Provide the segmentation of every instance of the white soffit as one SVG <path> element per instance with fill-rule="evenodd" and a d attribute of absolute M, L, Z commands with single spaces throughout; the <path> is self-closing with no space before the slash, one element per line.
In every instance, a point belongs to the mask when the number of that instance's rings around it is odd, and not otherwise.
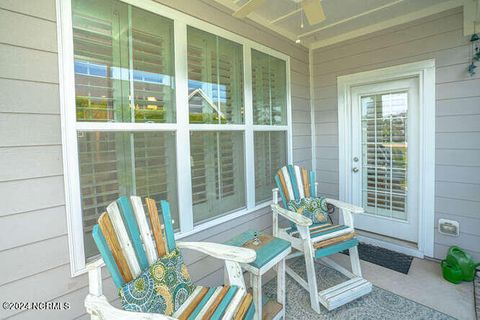
<path fill-rule="evenodd" d="M 457 7 L 463 6 L 464 2 L 473 0 L 360 0 L 322 0 L 322 4 L 326 17 L 324 21 L 311 27 L 303 17 L 303 28 L 301 28 L 302 17 L 300 0 L 265 0 L 256 10 L 249 14 L 247 18 L 282 35 L 293 41 L 300 39 L 300 44 L 308 48 L 319 48 L 343 41 L 353 39 L 360 36 L 405 23 Z M 234 12 L 249 0 L 201 0 L 212 5 L 221 5 Z"/>

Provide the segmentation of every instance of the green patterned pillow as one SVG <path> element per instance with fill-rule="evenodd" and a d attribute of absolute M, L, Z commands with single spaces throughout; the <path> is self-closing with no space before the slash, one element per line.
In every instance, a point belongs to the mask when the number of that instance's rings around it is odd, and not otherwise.
<path fill-rule="evenodd" d="M 123 309 L 129 311 L 152 313 L 157 313 L 170 316 L 183 304 L 193 291 L 194 287 L 182 256 L 176 248 L 175 250 L 159 259 L 135 279 L 123 286 L 119 292 Z"/>
<path fill-rule="evenodd" d="M 323 224 L 329 222 L 328 215 L 328 211 L 326 199 L 323 197 L 319 197 L 315 198 L 304 198 L 297 200 L 293 200 L 289 201 L 287 205 L 289 210 L 299 213 L 311 219 L 314 224 Z M 294 224 L 291 226 L 294 227 Z"/>

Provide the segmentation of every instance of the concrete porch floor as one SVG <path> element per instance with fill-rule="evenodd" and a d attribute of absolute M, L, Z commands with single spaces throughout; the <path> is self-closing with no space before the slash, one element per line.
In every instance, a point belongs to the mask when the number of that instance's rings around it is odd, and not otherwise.
<path fill-rule="evenodd" d="M 473 284 L 472 282 L 466 282 L 456 285 L 449 283 L 442 278 L 440 266 L 437 262 L 429 260 L 414 258 L 408 275 L 403 274 L 368 262 L 361 260 L 361 264 L 363 276 L 376 286 L 432 308 L 439 311 L 459 319 L 471 320 L 475 319 Z M 341 254 L 337 254 L 330 257 L 335 261 L 350 270 L 350 261 L 348 256 Z"/>

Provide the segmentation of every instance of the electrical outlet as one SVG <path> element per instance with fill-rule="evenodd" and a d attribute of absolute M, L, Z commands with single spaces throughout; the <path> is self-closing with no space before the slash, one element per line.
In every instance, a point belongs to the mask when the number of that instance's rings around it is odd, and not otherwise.
<path fill-rule="evenodd" d="M 441 234 L 452 236 L 459 236 L 459 223 L 456 221 L 444 219 L 439 219 L 438 225 L 438 229 Z"/>

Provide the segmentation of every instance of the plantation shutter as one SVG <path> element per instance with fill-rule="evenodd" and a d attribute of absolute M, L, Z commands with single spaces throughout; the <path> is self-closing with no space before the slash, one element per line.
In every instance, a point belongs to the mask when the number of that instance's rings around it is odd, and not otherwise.
<path fill-rule="evenodd" d="M 134 108 L 135 116 L 135 122 L 156 122 L 158 123 L 175 121 L 174 91 L 174 68 L 172 55 L 173 51 L 173 23 L 168 19 L 159 19 L 153 14 L 142 10 L 138 10 L 134 8 L 132 12 L 131 54 Z"/>
<path fill-rule="evenodd" d="M 192 196 L 194 216 L 194 223 L 198 223 L 220 215 L 226 214 L 231 211 L 245 206 L 245 184 L 243 150 L 243 132 L 227 131 L 219 131 L 217 132 L 193 132 L 191 136 Z"/>
<path fill-rule="evenodd" d="M 188 27 L 188 59 L 190 123 L 211 123 L 220 124 L 243 123 L 243 55 L 242 46 L 233 42 L 194 28 Z"/>
<path fill-rule="evenodd" d="M 259 131 L 254 133 L 255 170 L 255 200 L 257 204 L 272 198 L 272 190 L 275 186 L 274 181 L 274 177 L 277 171 L 286 164 L 286 133 L 282 131 Z"/>
<path fill-rule="evenodd" d="M 367 206 L 367 211 L 374 214 L 400 219 L 406 219 L 407 171 L 407 92 L 395 92 L 361 97 L 362 109 L 362 135 L 364 186 L 364 202 Z"/>
<path fill-rule="evenodd" d="M 286 66 L 284 61 L 252 49 L 252 88 L 253 98 L 254 124 L 265 125 L 279 125 L 286 124 L 286 105 L 287 101 L 286 92 Z"/>
<path fill-rule="evenodd" d="M 245 176 L 243 146 L 243 131 L 222 131 L 222 124 L 243 124 L 243 49 L 241 45 L 206 32 L 188 26 L 188 43 L 189 115 L 190 123 L 205 123 L 218 125 L 218 130 L 206 131 L 192 131 L 190 140 L 192 185 L 193 219 L 196 224 L 227 213 L 245 206 Z"/>
<path fill-rule="evenodd" d="M 114 88 L 114 67 L 119 66 L 119 61 L 114 61 L 117 54 L 114 52 L 117 47 L 114 42 L 114 37 L 119 38 L 118 30 L 115 31 L 110 9 L 100 5 L 98 9 L 95 13 L 83 13 L 88 9 L 81 7 L 82 2 L 77 2 L 73 5 L 77 7 L 73 15 L 73 38 L 74 44 L 76 104 L 77 121 L 107 121 L 115 119 L 114 96 L 114 89 L 122 90 L 120 87 Z M 117 94 L 121 95 L 121 91 Z"/>

